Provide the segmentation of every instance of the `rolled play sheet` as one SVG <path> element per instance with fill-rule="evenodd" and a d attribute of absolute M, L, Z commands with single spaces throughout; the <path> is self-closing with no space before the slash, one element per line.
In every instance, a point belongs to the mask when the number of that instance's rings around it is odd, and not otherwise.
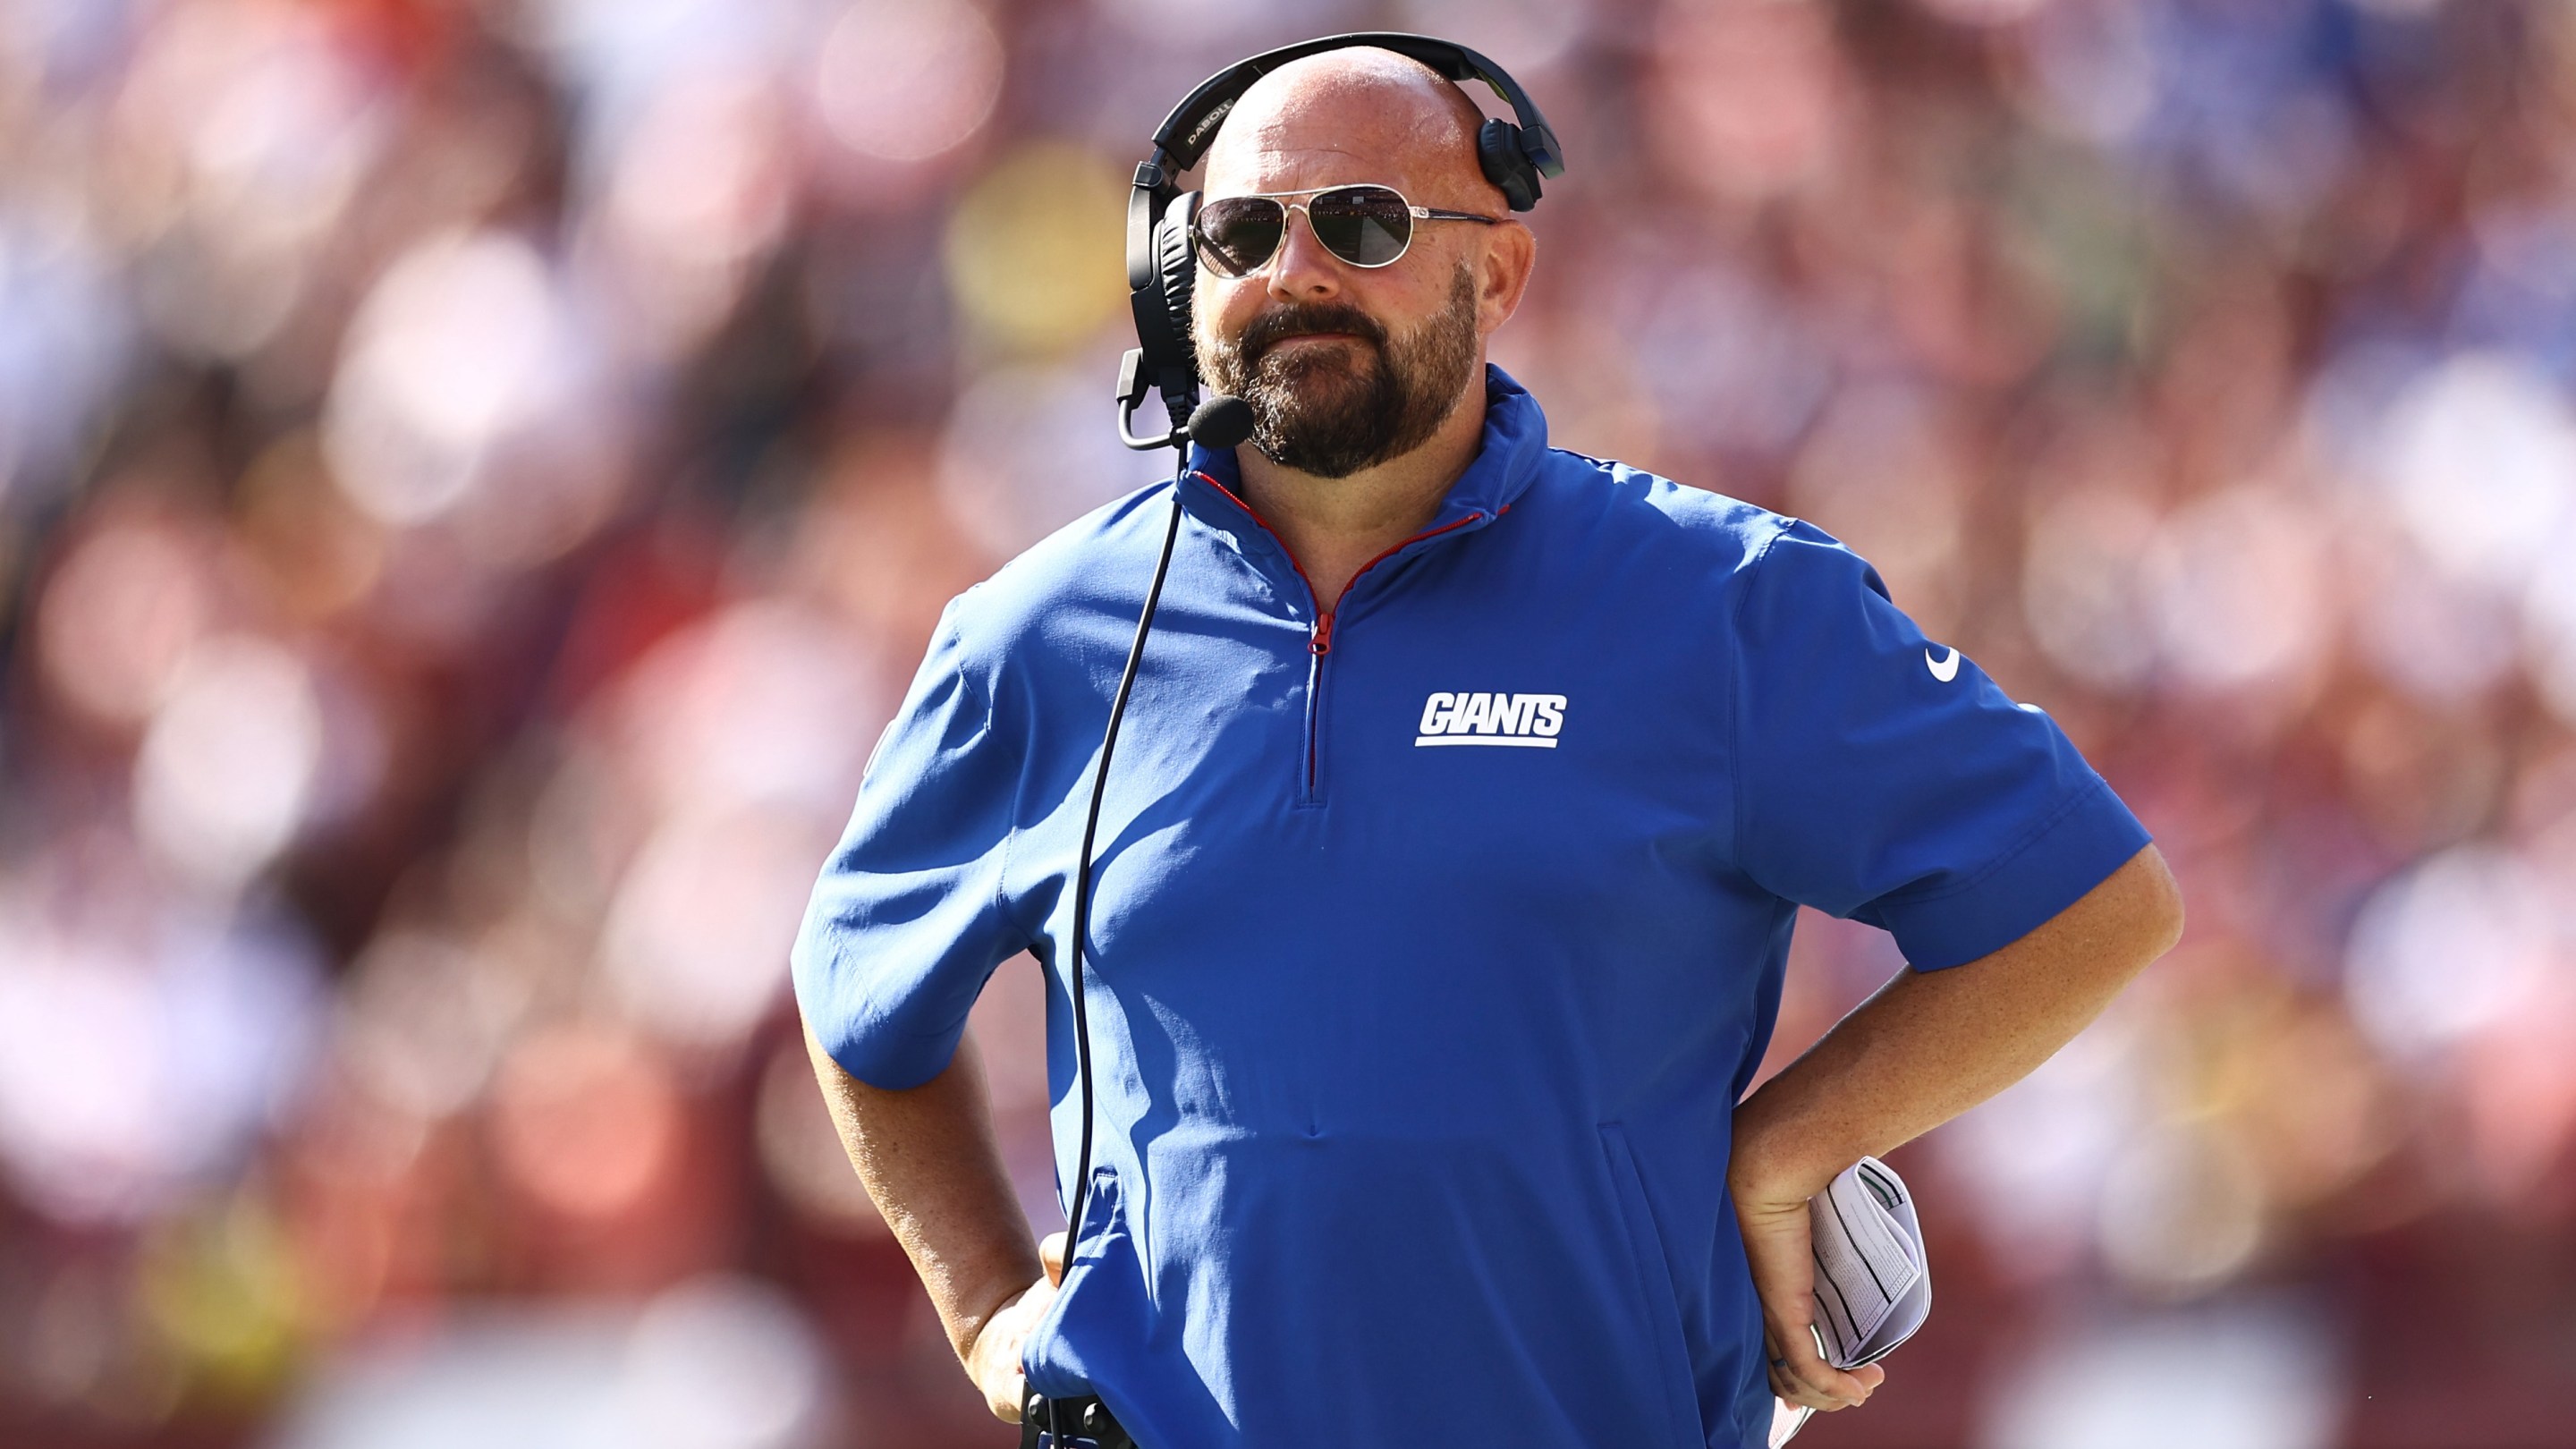
<path fill-rule="evenodd" d="M 1820 1353 L 1831 1366 L 1847 1370 L 1882 1358 L 1916 1332 L 1928 1316 L 1932 1296 L 1928 1262 L 1913 1198 L 1900 1177 L 1878 1159 L 1864 1157 L 1809 1201 L 1812 1243 L 1816 1268 L 1813 1331 Z M 1814 1411 L 1776 1400 L 1770 1447 L 1778 1449 L 1801 1429 Z"/>

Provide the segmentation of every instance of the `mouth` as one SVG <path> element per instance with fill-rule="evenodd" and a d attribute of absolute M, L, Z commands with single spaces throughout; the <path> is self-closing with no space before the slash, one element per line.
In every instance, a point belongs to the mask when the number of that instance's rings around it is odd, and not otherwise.
<path fill-rule="evenodd" d="M 1315 332 L 1295 334 L 1272 342 L 1251 360 L 1253 365 L 1305 366 L 1320 364 L 1324 358 L 1336 352 L 1356 352 L 1364 358 L 1370 354 L 1371 344 L 1367 337 L 1351 332 Z M 1352 365 L 1346 360 L 1340 366 Z"/>

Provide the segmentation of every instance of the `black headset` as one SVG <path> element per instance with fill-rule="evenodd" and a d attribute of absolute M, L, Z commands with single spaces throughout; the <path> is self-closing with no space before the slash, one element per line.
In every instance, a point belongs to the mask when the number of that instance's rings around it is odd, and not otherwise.
<path fill-rule="evenodd" d="M 1154 151 L 1136 170 L 1128 209 L 1127 254 L 1131 299 L 1140 345 L 1124 355 L 1118 391 L 1120 436 L 1132 449 L 1181 448 L 1194 441 L 1212 449 L 1233 448 L 1251 435 L 1254 415 L 1242 400 L 1220 395 L 1198 403 L 1199 378 L 1191 338 L 1190 306 L 1196 259 L 1192 226 L 1199 194 L 1178 192 L 1175 177 L 1198 163 L 1231 108 L 1258 79 L 1292 60 L 1341 48 L 1378 47 L 1419 60 L 1453 82 L 1481 79 L 1514 108 L 1519 124 L 1488 118 L 1477 135 L 1479 163 L 1515 212 L 1530 210 L 1540 196 L 1541 180 L 1564 170 L 1554 133 L 1523 90 L 1499 67 L 1478 53 L 1452 43 L 1405 33 L 1352 33 L 1316 39 L 1258 54 L 1204 81 L 1169 114 L 1153 137 Z M 1114 697 L 1095 770 L 1078 854 L 1066 974 L 1072 1019 L 1081 1119 L 1078 1154 L 1067 1215 L 1069 1239 L 1079 1244 L 1088 1194 L 1096 1114 L 1083 959 L 1088 930 L 1094 845 L 1110 763 L 1173 554 L 1183 510 L 1175 487 L 1158 559 Z M 1163 396 L 1172 426 L 1163 435 L 1140 439 L 1131 432 L 1132 416 L 1149 391 Z M 1034 1442 L 1047 1402 L 1032 1389 L 1026 1401 L 1024 1442 Z"/>
<path fill-rule="evenodd" d="M 1233 65 L 1200 84 L 1169 113 L 1152 137 L 1153 150 L 1134 172 L 1126 226 L 1127 275 L 1139 345 L 1122 359 L 1117 392 L 1122 442 L 1140 451 L 1186 443 L 1200 383 L 1191 333 L 1191 303 L 1196 265 L 1194 221 L 1200 193 L 1179 191 L 1177 177 L 1197 165 L 1235 104 L 1258 80 L 1289 62 L 1341 48 L 1381 48 L 1415 59 L 1456 84 L 1481 79 L 1514 110 L 1519 124 L 1488 118 L 1476 136 L 1479 166 L 1515 212 L 1532 210 L 1541 195 L 1541 180 L 1565 169 L 1555 135 L 1528 95 L 1502 68 L 1476 51 L 1447 41 L 1405 33 L 1368 32 L 1327 36 L 1271 50 Z M 1162 435 L 1139 437 L 1132 432 L 1132 418 L 1150 392 L 1161 392 L 1171 428 Z"/>

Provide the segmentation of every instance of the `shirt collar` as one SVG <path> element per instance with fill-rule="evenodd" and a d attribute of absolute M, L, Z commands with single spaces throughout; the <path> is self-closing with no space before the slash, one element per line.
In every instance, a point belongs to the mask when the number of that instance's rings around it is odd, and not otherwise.
<path fill-rule="evenodd" d="M 1532 483 L 1548 444 L 1545 417 L 1532 395 L 1498 367 L 1488 364 L 1485 370 L 1485 421 L 1480 451 L 1446 493 L 1440 507 L 1417 537 L 1452 529 L 1470 520 L 1479 525 L 1500 515 Z M 1235 450 L 1213 451 L 1193 445 L 1189 454 L 1189 473 L 1181 485 L 1185 505 L 1201 519 L 1242 537 L 1238 524 L 1247 520 Z M 1256 530 L 1266 540 L 1266 527 Z"/>

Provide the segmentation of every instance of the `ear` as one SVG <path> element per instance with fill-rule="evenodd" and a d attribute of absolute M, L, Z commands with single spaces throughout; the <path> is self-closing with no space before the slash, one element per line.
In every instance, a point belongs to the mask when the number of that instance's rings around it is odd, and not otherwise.
<path fill-rule="evenodd" d="M 1478 307 L 1477 331 L 1480 337 L 1490 336 L 1514 315 L 1523 297 L 1534 266 L 1536 241 L 1529 229 L 1515 221 L 1487 228 L 1487 240 L 1475 264 Z"/>

